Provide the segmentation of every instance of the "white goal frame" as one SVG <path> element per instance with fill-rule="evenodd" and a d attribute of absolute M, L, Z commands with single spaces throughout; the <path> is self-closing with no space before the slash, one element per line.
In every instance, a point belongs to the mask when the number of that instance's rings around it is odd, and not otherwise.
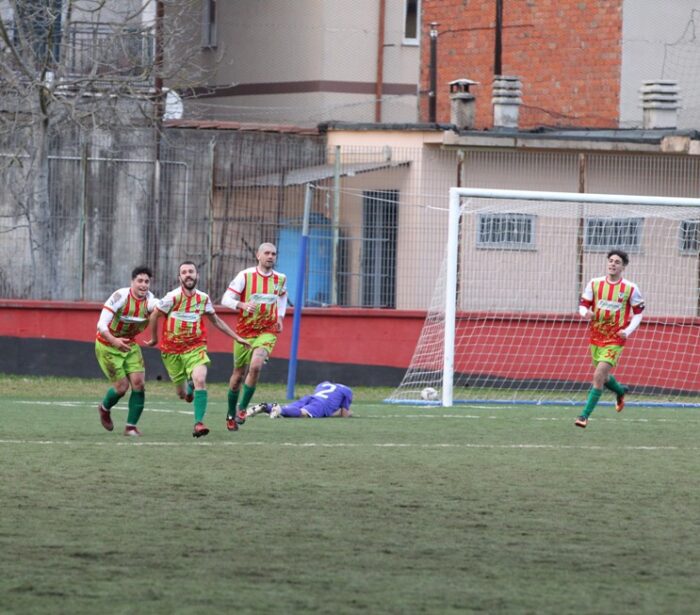
<path fill-rule="evenodd" d="M 452 187 L 449 192 L 448 240 L 447 245 L 448 255 L 446 264 L 445 319 L 442 394 L 441 402 L 443 407 L 453 407 L 454 368 L 455 364 L 454 349 L 455 343 L 459 230 L 461 215 L 461 202 L 463 198 L 484 198 L 541 201 L 633 205 L 651 205 L 669 207 L 700 207 L 700 198 L 663 197 L 608 194 L 514 190 Z"/>

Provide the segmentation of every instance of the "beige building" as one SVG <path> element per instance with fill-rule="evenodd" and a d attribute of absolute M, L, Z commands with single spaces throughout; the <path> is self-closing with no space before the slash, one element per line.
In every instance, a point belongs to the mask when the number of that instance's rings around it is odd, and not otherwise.
<path fill-rule="evenodd" d="M 324 163 L 247 177 L 215 188 L 216 220 L 232 215 L 255 217 L 265 208 L 267 224 L 279 225 L 279 244 L 284 271 L 295 271 L 297 262 L 289 257 L 297 237 L 291 230 L 302 217 L 305 185 L 313 184 L 311 210 L 319 250 L 310 258 L 308 304 L 425 310 L 442 297 L 432 297 L 443 267 L 447 237 L 448 191 L 453 186 L 506 189 L 684 197 L 700 197 L 700 143 L 694 134 L 668 130 L 519 132 L 443 131 L 418 123 L 411 130 L 387 124 L 332 123 L 324 127 L 327 144 Z M 648 293 L 665 300 L 650 303 L 648 314 L 685 317 L 698 314 L 700 262 L 700 210 L 690 208 L 477 201 L 469 206 L 462 225 L 460 253 L 460 310 L 569 314 L 587 280 L 604 273 L 604 254 L 610 247 L 621 247 L 631 254 L 630 277 Z M 225 232 L 219 242 L 223 251 L 231 240 Z M 246 243 L 253 244 L 262 237 L 251 236 Z"/>
<path fill-rule="evenodd" d="M 224 118 L 247 122 L 281 122 L 312 126 L 323 120 L 415 122 L 418 116 L 419 51 L 420 37 L 420 0 L 270 0 L 242 1 L 202 0 L 201 13 L 192 17 L 201 20 L 201 32 L 192 31 L 192 37 L 201 36 L 201 56 L 198 60 L 206 70 L 206 83 L 197 90 L 198 98 L 185 101 L 185 117 L 211 119 Z"/>
<path fill-rule="evenodd" d="M 393 166 L 359 177 L 343 178 L 340 190 L 340 227 L 361 229 L 367 224 L 362 202 L 371 190 L 392 194 L 397 204 L 396 237 L 386 258 L 394 262 L 396 308 L 425 309 L 430 306 L 432 288 L 445 256 L 447 193 L 449 186 L 700 198 L 700 142 L 694 133 L 652 130 L 626 131 L 555 131 L 548 133 L 441 132 L 429 129 L 400 132 L 337 124 L 328 131 L 329 148 L 349 154 L 363 146 L 386 152 Z M 624 248 L 631 256 L 629 276 L 651 295 L 664 299 L 651 303 L 648 314 L 681 317 L 700 315 L 700 208 L 562 204 L 482 200 L 471 203 L 463 222 L 460 266 L 461 310 L 569 314 L 587 280 L 604 273 L 604 252 L 613 247 Z"/>

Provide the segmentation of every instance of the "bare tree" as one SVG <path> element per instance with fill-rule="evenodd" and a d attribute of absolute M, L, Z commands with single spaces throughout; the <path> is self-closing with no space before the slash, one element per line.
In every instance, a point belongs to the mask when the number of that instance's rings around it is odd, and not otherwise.
<path fill-rule="evenodd" d="M 60 279 L 61 227 L 53 218 L 56 211 L 55 187 L 50 162 L 53 153 L 70 144 L 76 156 L 89 156 L 76 143 L 87 147 L 96 134 L 118 135 L 124 128 L 142 130 L 141 142 L 157 157 L 157 143 L 168 85 L 191 89 L 200 83 L 201 71 L 195 63 L 199 51 L 196 37 L 190 35 L 199 0 L 0 0 L 0 172 L 7 190 L 0 200 L 0 233 L 22 234 L 26 245 L 6 245 L 0 264 L 0 294 L 9 285 L 22 284 L 23 294 L 35 298 L 53 298 Z M 32 263 L 20 280 L 14 279 L 9 266 L 24 248 L 23 260 Z"/>

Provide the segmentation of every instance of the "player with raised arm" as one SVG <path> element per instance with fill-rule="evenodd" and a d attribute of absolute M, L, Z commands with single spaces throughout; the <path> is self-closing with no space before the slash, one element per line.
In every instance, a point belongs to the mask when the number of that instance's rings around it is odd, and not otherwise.
<path fill-rule="evenodd" d="M 116 290 L 104 304 L 98 320 L 95 349 L 98 364 L 112 385 L 97 408 L 101 423 L 107 431 L 112 431 L 114 426 L 111 416 L 111 410 L 131 387 L 131 393 L 128 403 L 128 414 L 124 434 L 128 436 L 141 436 L 137 426 L 145 404 L 145 366 L 140 346 L 135 341 L 135 337 L 147 327 L 150 315 L 158 302 L 149 288 L 153 276 L 151 269 L 145 266 L 137 266 L 131 273 L 131 286 Z"/>
<path fill-rule="evenodd" d="M 248 344 L 243 346 L 240 342 L 234 342 L 233 355 L 233 371 L 229 382 L 228 403 L 226 426 L 229 431 L 236 431 L 246 418 L 246 409 L 252 398 L 263 366 L 269 358 L 277 341 L 277 337 L 282 331 L 287 302 L 286 275 L 274 270 L 277 257 L 276 245 L 269 243 L 262 243 L 256 253 L 257 265 L 239 272 L 229 285 L 222 299 L 222 305 L 240 311 L 235 328 L 238 335 L 247 340 Z"/>
<path fill-rule="evenodd" d="M 270 418 L 320 418 L 333 417 L 348 418 L 352 416 L 351 406 L 353 398 L 352 390 L 345 385 L 328 381 L 323 381 L 317 385 L 313 393 L 286 405 L 262 403 L 251 406 L 247 411 L 247 416 L 254 416 L 263 412 L 269 414 Z"/>
<path fill-rule="evenodd" d="M 186 400 L 188 396 L 187 383 L 191 380 L 193 386 L 194 418 L 193 437 L 200 437 L 208 434 L 209 430 L 203 423 L 208 401 L 206 382 L 208 367 L 211 362 L 207 354 L 207 334 L 204 317 L 223 333 L 245 345 L 245 341 L 236 334 L 216 313 L 209 296 L 196 288 L 199 278 L 195 263 L 188 261 L 180 263 L 178 277 L 180 285 L 165 295 L 158 303 L 150 319 L 151 338 L 146 344 L 153 346 L 158 343 L 158 320 L 164 316 L 162 331 L 163 338 L 160 346 L 162 360 L 180 398 Z"/>
<path fill-rule="evenodd" d="M 618 413 L 623 409 L 628 388 L 618 383 L 611 372 L 618 362 L 626 342 L 641 322 L 645 304 L 637 285 L 622 277 L 625 268 L 629 262 L 628 254 L 622 250 L 614 249 L 607 253 L 607 276 L 592 279 L 587 285 L 581 297 L 579 308 L 580 315 L 590 322 L 590 347 L 594 368 L 593 381 L 584 410 L 574 423 L 577 427 L 585 428 L 591 415 L 602 395 L 604 387 L 614 392 L 616 396 L 616 409 Z"/>

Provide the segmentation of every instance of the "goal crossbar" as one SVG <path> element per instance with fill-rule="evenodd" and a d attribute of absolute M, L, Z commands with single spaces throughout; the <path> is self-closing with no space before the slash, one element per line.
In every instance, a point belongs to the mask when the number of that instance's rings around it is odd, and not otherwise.
<path fill-rule="evenodd" d="M 696 207 L 700 209 L 700 199 L 694 198 L 643 196 L 584 193 L 493 189 L 452 187 L 449 191 L 449 206 L 447 247 L 448 255 L 456 255 L 458 250 L 462 198 L 510 199 L 515 200 L 629 205 L 644 205 L 670 207 Z M 445 320 L 442 393 L 441 401 L 444 407 L 452 407 L 454 399 L 453 394 L 455 359 L 456 304 L 457 300 L 457 257 L 447 258 L 446 267 L 445 302 L 444 306 Z"/>

